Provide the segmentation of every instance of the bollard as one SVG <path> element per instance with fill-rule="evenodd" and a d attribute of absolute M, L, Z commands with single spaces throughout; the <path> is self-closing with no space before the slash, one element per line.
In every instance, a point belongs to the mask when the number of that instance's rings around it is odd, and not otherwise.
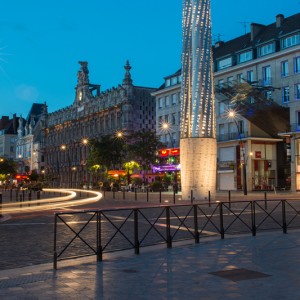
<path fill-rule="evenodd" d="M 19 198 L 18 194 L 19 194 L 18 190 L 16 190 L 16 195 L 15 193 L 16 198 L 16 202 L 17 202 Z"/>
<path fill-rule="evenodd" d="M 137 188 L 133 189 L 135 190 L 135 200 L 137 200 Z"/>
<path fill-rule="evenodd" d="M 2 216 L 2 193 L 0 193 L 0 219 Z"/>
<path fill-rule="evenodd" d="M 12 201 L 12 189 L 10 189 L 10 201 Z"/>
<path fill-rule="evenodd" d="M 147 201 L 148 203 L 149 201 L 149 191 L 148 186 L 146 189 Z"/>
<path fill-rule="evenodd" d="M 122 189 L 123 196 L 123 200 L 125 200 L 125 188 Z"/>
<path fill-rule="evenodd" d="M 229 207 L 230 209 L 231 207 L 231 192 L 229 189 L 228 193 Z"/>
<path fill-rule="evenodd" d="M 161 192 L 162 192 L 160 187 L 159 192 L 159 202 L 160 204 L 162 199 L 161 198 L 161 195 L 162 197 Z"/>
<path fill-rule="evenodd" d="M 40 191 L 37 191 L 37 198 L 39 201 L 40 197 Z"/>
<path fill-rule="evenodd" d="M 211 207 L 211 193 L 212 192 L 208 191 L 208 197 L 209 203 L 209 207 Z"/>
<path fill-rule="evenodd" d="M 20 207 L 22 207 L 22 194 L 20 194 Z"/>
<path fill-rule="evenodd" d="M 115 189 L 113 188 L 112 192 L 113 190 L 113 199 L 115 199 Z"/>
<path fill-rule="evenodd" d="M 193 196 L 193 190 L 191 190 L 191 202 L 193 205 L 193 199 L 194 201 Z"/>
<path fill-rule="evenodd" d="M 32 195 L 31 190 L 28 194 L 28 200 L 30 201 L 32 197 Z"/>
<path fill-rule="evenodd" d="M 176 192 L 174 188 L 173 195 L 173 202 L 175 205 L 176 197 Z"/>
<path fill-rule="evenodd" d="M 265 207 L 266 210 L 267 208 L 267 194 L 265 191 L 264 193 Z"/>

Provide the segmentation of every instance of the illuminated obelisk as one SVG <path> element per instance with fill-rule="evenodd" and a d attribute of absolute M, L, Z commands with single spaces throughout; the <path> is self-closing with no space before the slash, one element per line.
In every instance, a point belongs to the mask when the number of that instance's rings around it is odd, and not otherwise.
<path fill-rule="evenodd" d="M 182 67 L 181 110 L 181 123 L 180 128 L 181 132 L 180 147 L 181 179 L 182 199 L 190 199 L 192 194 L 195 200 L 207 200 L 209 195 L 214 199 L 216 188 L 216 164 L 217 154 L 215 119 L 214 96 L 212 70 L 211 29 L 210 0 L 183 0 L 183 20 L 182 24 L 183 36 Z"/>

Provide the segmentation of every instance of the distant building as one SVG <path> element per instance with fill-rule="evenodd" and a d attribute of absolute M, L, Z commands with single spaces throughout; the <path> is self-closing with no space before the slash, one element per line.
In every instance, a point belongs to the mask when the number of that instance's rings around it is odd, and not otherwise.
<path fill-rule="evenodd" d="M 18 124 L 18 120 L 19 118 L 14 114 L 12 119 L 11 119 L 7 116 L 2 116 L 0 120 L 0 157 L 6 157 L 4 158 L 14 159 L 16 151 L 15 146 L 15 142 L 17 135 Z"/>
<path fill-rule="evenodd" d="M 89 80 L 88 62 L 79 62 L 81 67 L 77 75 L 78 79 L 75 91 L 75 99 L 73 104 L 60 110 L 48 114 L 45 125 L 43 144 L 43 150 L 45 154 L 45 173 L 48 178 L 52 178 L 52 184 L 57 186 L 68 187 L 77 187 L 87 184 L 87 185 L 96 184 L 92 175 L 88 170 L 86 165 L 89 151 L 87 140 L 94 138 L 98 138 L 104 135 L 115 134 L 120 131 L 127 133 L 138 131 L 151 130 L 155 131 L 155 101 L 151 94 L 155 89 L 148 87 L 142 87 L 133 85 L 130 72 L 131 67 L 127 61 L 125 67 L 125 75 L 122 84 L 112 88 L 103 92 L 100 91 L 100 85 L 91 84 Z"/>
<path fill-rule="evenodd" d="M 16 141 L 16 147 L 15 158 L 18 164 L 18 173 L 23 174 L 29 174 L 33 172 L 39 174 L 43 173 L 44 167 L 44 157 L 41 148 L 42 127 L 41 123 L 43 119 L 47 113 L 47 108 L 46 103 L 42 104 L 38 103 L 34 103 L 31 108 L 26 119 L 22 118 L 22 115 L 19 119 L 18 133 Z"/>

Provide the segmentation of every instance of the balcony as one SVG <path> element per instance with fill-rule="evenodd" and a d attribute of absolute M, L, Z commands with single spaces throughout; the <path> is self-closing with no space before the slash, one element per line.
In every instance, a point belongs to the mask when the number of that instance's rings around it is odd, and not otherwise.
<path fill-rule="evenodd" d="M 239 137 L 239 135 L 238 132 L 231 132 L 233 133 L 229 133 L 221 134 L 217 135 L 217 142 L 220 142 L 234 140 L 242 139 L 248 137 L 249 137 L 248 132 L 241 133 Z"/>

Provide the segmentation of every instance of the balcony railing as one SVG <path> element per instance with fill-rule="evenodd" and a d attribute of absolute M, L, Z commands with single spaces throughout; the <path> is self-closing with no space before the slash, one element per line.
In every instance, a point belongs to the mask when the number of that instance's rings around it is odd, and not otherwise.
<path fill-rule="evenodd" d="M 240 133 L 240 136 L 238 132 L 231 132 L 233 133 L 229 133 L 221 134 L 217 135 L 217 141 L 219 142 L 233 140 L 243 139 L 244 138 L 249 137 L 248 132 Z"/>

